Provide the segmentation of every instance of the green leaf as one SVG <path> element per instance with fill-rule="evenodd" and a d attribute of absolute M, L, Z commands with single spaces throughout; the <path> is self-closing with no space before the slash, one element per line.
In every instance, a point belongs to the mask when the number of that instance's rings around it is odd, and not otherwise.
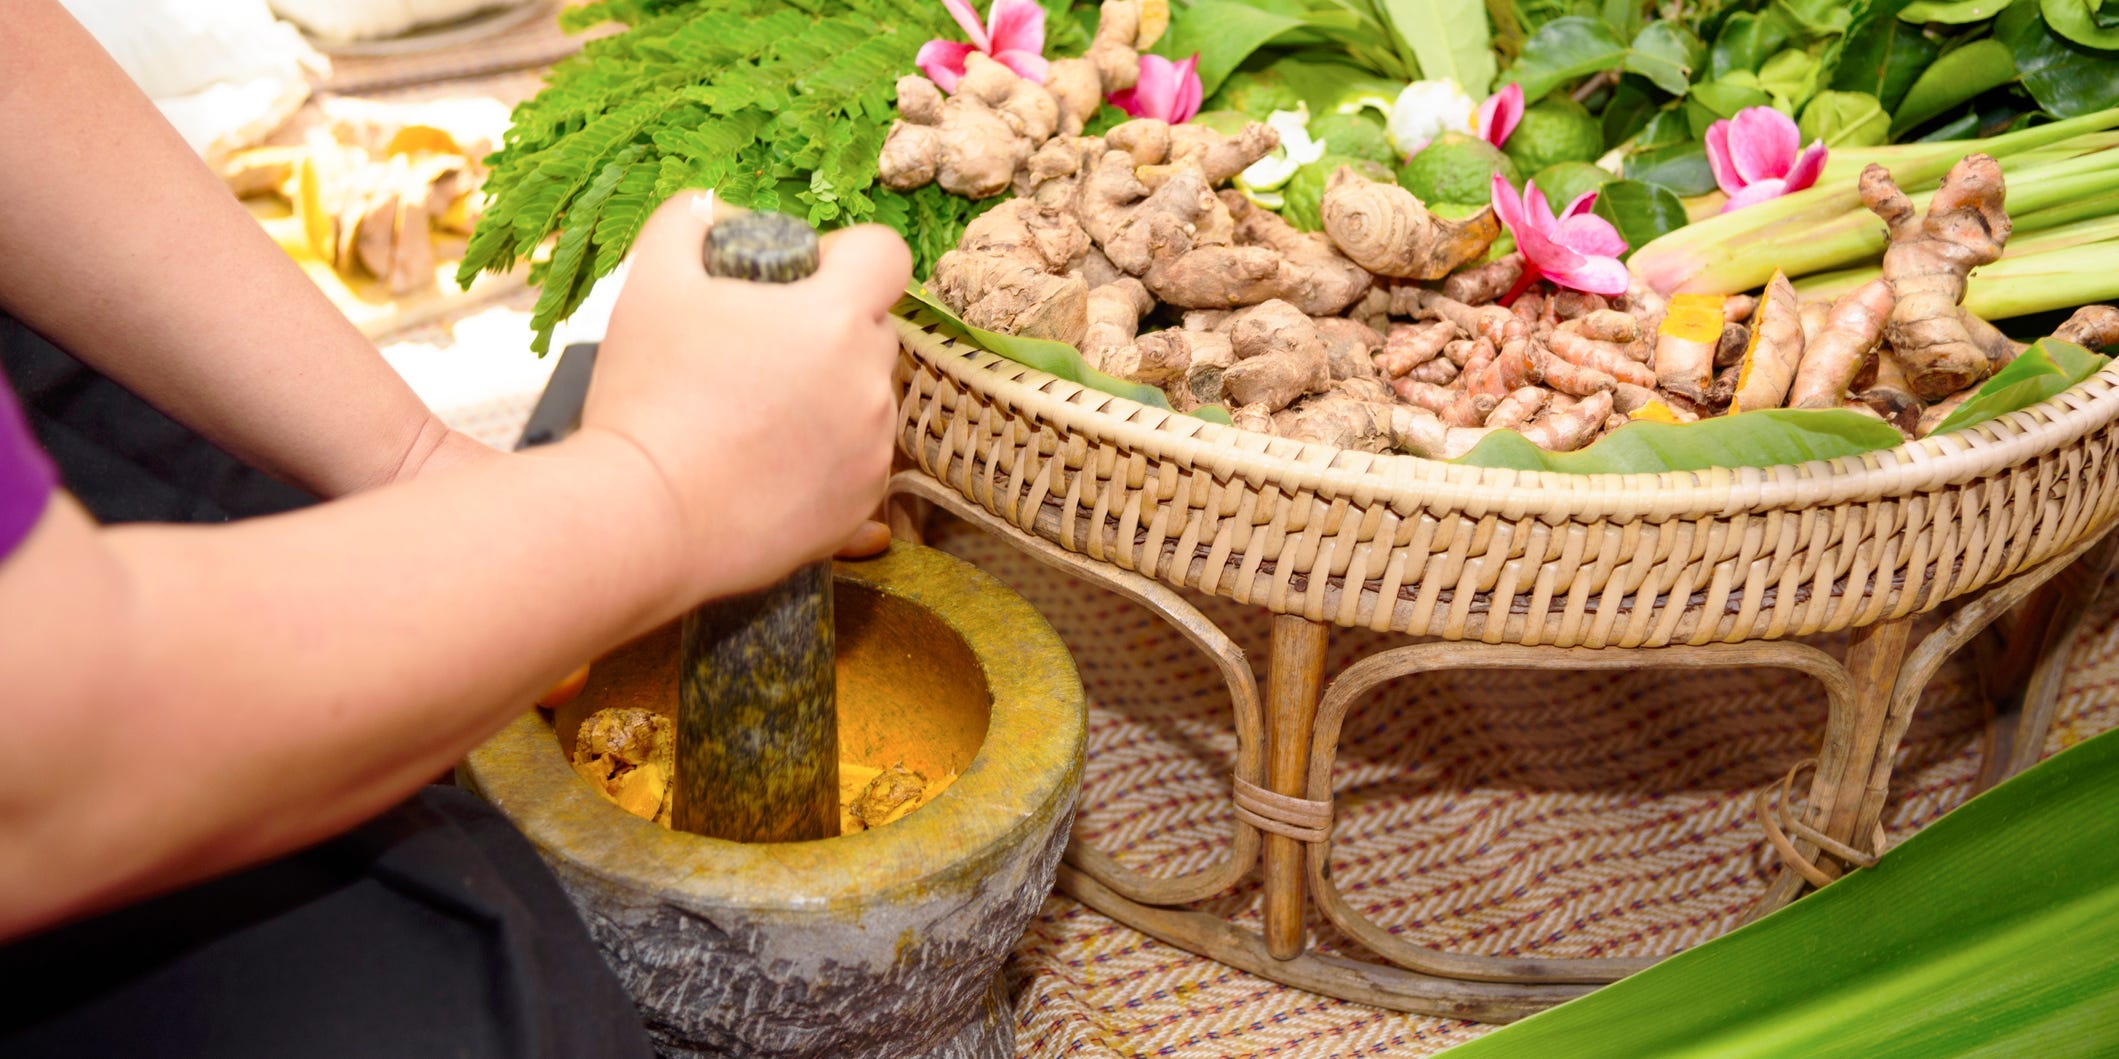
<path fill-rule="evenodd" d="M 2119 56 L 2083 47 L 2050 31 L 2038 7 L 2026 2 L 2014 4 L 1995 21 L 1993 36 L 2010 47 L 2023 84 L 2042 109 L 2057 117 L 2076 117 L 2119 105 Z"/>
<path fill-rule="evenodd" d="M 1610 181 L 1602 185 L 1591 212 L 1611 222 L 1631 248 L 1642 246 L 1657 237 L 1685 225 L 1687 221 L 1684 205 L 1670 188 L 1633 179 Z"/>
<path fill-rule="evenodd" d="M 1168 31 L 1153 49 L 1155 53 L 1177 60 L 1196 53 L 1200 56 L 1198 71 L 1205 95 L 1212 95 L 1231 73 L 1263 46 L 1282 34 L 1305 25 L 1303 21 L 1234 0 L 1199 0 L 1189 8 L 1175 11 Z"/>
<path fill-rule="evenodd" d="M 1774 409 L 1749 412 L 1681 424 L 1635 421 L 1615 430 L 1583 449 L 1565 453 L 1546 452 L 1512 431 L 1495 431 L 1454 463 L 1578 474 L 1629 474 L 1702 470 L 1718 467 L 1769 467 L 1844 457 L 1898 446 L 1904 439 L 1895 428 L 1874 418 L 1839 409 L 1819 410 Z"/>
<path fill-rule="evenodd" d="M 1663 90 L 1673 95 L 1684 95 L 1692 77 L 1706 59 L 1704 44 L 1690 30 L 1676 22 L 1658 21 L 1649 24 L 1634 37 L 1624 60 L 1624 69 L 1647 78 Z"/>
<path fill-rule="evenodd" d="M 1940 57 L 1911 85 L 1891 122 L 1891 132 L 1895 137 L 1991 89 L 2015 81 L 2018 75 L 2011 49 L 2001 41 L 1989 38 L 1973 41 Z"/>
<path fill-rule="evenodd" d="M 1738 70 L 1755 71 L 1771 56 L 1782 50 L 1789 38 L 1788 30 L 1782 20 L 1746 12 L 1736 12 L 1726 20 L 1711 49 L 1708 67 L 1709 79 L 1718 79 Z"/>
<path fill-rule="evenodd" d="M 2113 26 L 2114 16 L 2105 14 L 2105 0 L 2042 0 L 2041 9 L 2047 24 L 2057 34 L 2078 45 L 2099 50 L 2119 49 L 2119 26 Z"/>
<path fill-rule="evenodd" d="M 1848 31 L 1854 18 L 1854 8 L 1859 5 L 1850 5 L 1839 0 L 1774 0 L 1773 7 L 1775 12 L 1786 17 L 1810 38 L 1826 37 Z"/>
<path fill-rule="evenodd" d="M 1856 92 L 1827 91 L 1818 94 L 1803 110 L 1798 124 L 1799 136 L 1804 143 L 1820 140 L 1829 148 L 1854 148 L 1880 145 L 1890 142 L 1890 117 L 1872 95 Z"/>
<path fill-rule="evenodd" d="M 1061 342 L 999 334 L 967 324 L 917 284 L 911 284 L 893 312 L 916 323 L 937 328 L 944 333 L 1012 361 L 1095 390 L 1165 410 L 1171 409 L 1165 396 L 1158 388 L 1115 378 L 1090 367 L 1073 346 Z M 1211 405 L 1220 416 L 1211 411 L 1202 417 L 1227 424 L 1227 411 Z"/>
<path fill-rule="evenodd" d="M 2108 733 L 2081 742 L 1973 799 L 1890 849 L 1875 867 L 1856 871 L 1793 904 L 1610 986 L 1450 1050 L 1450 1059 L 1675 1059 L 1793 1057 L 1832 1059 L 2091 1056 L 2110 1053 L 2113 997 L 2119 994 L 2119 752 L 2119 735 Z"/>
<path fill-rule="evenodd" d="M 1523 54 L 1502 79 L 1522 84 L 1526 100 L 1536 100 L 1557 88 L 1576 80 L 1623 64 L 1629 51 L 1626 42 L 1600 20 L 1570 15 L 1553 21 L 1539 29 L 1525 44 Z"/>
<path fill-rule="evenodd" d="M 1624 175 L 1630 180 L 1664 187 L 1680 196 L 1701 195 L 1716 189 L 1717 185 L 1702 142 L 1688 141 L 1632 153 L 1625 158 Z"/>
<path fill-rule="evenodd" d="M 1776 108 L 1792 115 L 1816 93 L 1821 66 L 1816 58 L 1799 49 L 1786 49 L 1766 61 L 1758 71 L 1759 87 L 1772 97 Z"/>
<path fill-rule="evenodd" d="M 1380 0 L 1380 5 L 1394 31 L 1416 57 L 1423 79 L 1454 79 L 1475 100 L 1488 94 L 1496 69 L 1486 11 L 1482 0 Z"/>
<path fill-rule="evenodd" d="M 1615 148 L 1631 137 L 1643 131 L 1658 112 L 1659 102 L 1647 89 L 1643 88 L 1641 79 L 1633 77 L 1622 77 L 1604 106 L 1600 118 L 1606 149 Z"/>
<path fill-rule="evenodd" d="M 1938 40 L 1928 37 L 1921 27 L 1902 22 L 1895 16 L 1905 5 L 1904 0 L 1885 0 L 1871 6 L 1864 16 L 1856 20 L 1838 44 L 1837 53 L 1827 52 L 1827 65 L 1832 68 L 1827 88 L 1844 91 L 1862 91 L 1876 97 L 1888 112 L 1896 109 L 1913 82 L 1940 54 L 1942 46 Z"/>
<path fill-rule="evenodd" d="M 2011 0 L 1921 0 L 1905 7 L 1898 15 L 1901 20 L 1911 23 L 1930 23 L 1956 25 L 1980 21 L 1993 17 L 2010 6 Z"/>
<path fill-rule="evenodd" d="M 2046 337 L 2036 342 L 1987 381 L 1932 432 L 1937 435 L 1960 430 L 2039 403 L 2074 386 L 2109 363 L 2110 358 L 2065 341 Z"/>

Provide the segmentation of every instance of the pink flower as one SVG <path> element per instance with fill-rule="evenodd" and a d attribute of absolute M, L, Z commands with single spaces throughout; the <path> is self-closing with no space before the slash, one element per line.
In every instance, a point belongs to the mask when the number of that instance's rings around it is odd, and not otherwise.
<path fill-rule="evenodd" d="M 1135 87 L 1114 93 L 1108 98 L 1111 103 L 1134 117 L 1157 118 L 1172 124 L 1183 123 L 1198 113 L 1203 100 L 1203 85 L 1197 73 L 1199 55 L 1195 54 L 1176 63 L 1159 55 L 1140 54 L 1138 78 Z"/>
<path fill-rule="evenodd" d="M 1609 295 L 1623 294 L 1629 287 L 1627 268 L 1616 258 L 1629 246 L 1609 222 L 1588 212 L 1598 193 L 1593 190 L 1579 195 L 1556 217 L 1534 180 L 1528 183 L 1521 197 L 1501 174 L 1495 173 L 1492 184 L 1492 205 L 1501 222 L 1512 232 L 1526 264 L 1523 275 L 1508 300 L 1542 275 L 1559 285 L 1586 292 Z"/>
<path fill-rule="evenodd" d="M 1811 187 L 1820 176 L 1828 151 L 1820 139 L 1798 152 L 1800 137 L 1795 121 L 1768 106 L 1756 106 L 1740 110 L 1733 119 L 1717 120 L 1705 133 L 1706 152 L 1718 185 L 1728 196 L 1723 213 Z"/>
<path fill-rule="evenodd" d="M 952 92 L 965 70 L 966 57 L 973 52 L 985 53 L 1031 81 L 1043 83 L 1048 64 L 1041 54 L 1044 44 L 1045 12 L 1036 0 L 993 0 L 986 23 L 982 25 L 968 0 L 942 0 L 945 7 L 970 38 L 970 43 L 938 39 L 927 42 L 915 56 L 919 69 L 944 92 Z"/>
<path fill-rule="evenodd" d="M 1524 95 L 1519 83 L 1511 83 L 1488 97 L 1478 108 L 1476 119 L 1476 134 L 1497 148 L 1502 147 L 1519 123 L 1525 108 Z"/>

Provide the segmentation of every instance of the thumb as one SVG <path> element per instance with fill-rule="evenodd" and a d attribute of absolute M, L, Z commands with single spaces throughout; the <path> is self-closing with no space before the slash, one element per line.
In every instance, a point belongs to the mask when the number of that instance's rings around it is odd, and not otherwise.
<path fill-rule="evenodd" d="M 657 268 L 669 268 L 684 262 L 696 273 L 704 276 L 704 239 L 714 220 L 726 220 L 742 211 L 725 203 L 710 191 L 686 190 L 672 195 L 659 206 L 644 224 L 634 243 L 633 255 Z"/>

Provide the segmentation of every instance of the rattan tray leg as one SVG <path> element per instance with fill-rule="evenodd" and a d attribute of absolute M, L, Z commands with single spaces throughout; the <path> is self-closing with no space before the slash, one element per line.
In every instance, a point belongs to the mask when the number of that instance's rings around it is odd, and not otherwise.
<path fill-rule="evenodd" d="M 1427 975 L 1398 968 L 1309 952 L 1285 960 L 1269 953 L 1265 937 L 1207 913 L 1145 906 L 1124 898 L 1072 866 L 1063 864 L 1058 873 L 1058 889 L 1110 918 L 1165 943 L 1259 977 L 1318 994 L 1397 1011 L 1502 1024 L 1592 991 L 1593 985 L 1553 983 L 1534 984 L 1469 981 Z"/>
<path fill-rule="evenodd" d="M 2119 553 L 2119 531 L 2108 535 L 2066 567 L 2065 572 L 2045 582 L 2018 611 L 2002 657 L 1992 671 L 1986 690 L 1997 706 L 1992 747 L 1977 786 L 1982 790 L 2025 769 L 2038 760 L 2055 714 L 2066 668 L 2081 624 L 2103 589 Z"/>
<path fill-rule="evenodd" d="M 1328 634 L 1326 626 L 1296 616 L 1280 615 L 1273 618 L 1266 702 L 1266 731 L 1268 747 L 1268 783 L 1273 793 L 1294 799 L 1305 796 L 1310 765 L 1312 729 L 1321 690 Z M 1275 959 L 1288 960 L 1300 955 L 1305 945 L 1302 917 L 1305 900 L 1304 858 L 1306 844 L 1286 834 L 1267 834 L 1264 839 L 1264 922 L 1267 949 Z"/>

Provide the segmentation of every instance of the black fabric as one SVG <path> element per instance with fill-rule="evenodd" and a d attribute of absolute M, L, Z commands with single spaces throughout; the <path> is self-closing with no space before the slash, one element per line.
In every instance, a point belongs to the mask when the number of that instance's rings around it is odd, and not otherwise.
<path fill-rule="evenodd" d="M 638 1016 L 559 887 L 528 842 L 484 802 L 458 788 L 434 787 L 377 820 L 304 852 L 209 883 L 26 939 L 0 951 L 0 1058 L 144 1057 L 571 1059 L 652 1056 Z"/>
<path fill-rule="evenodd" d="M 314 497 L 246 465 L 8 316 L 0 313 L 0 362 L 26 413 L 32 431 L 58 465 L 65 488 L 101 522 L 218 522 L 290 510 L 315 502 Z"/>

